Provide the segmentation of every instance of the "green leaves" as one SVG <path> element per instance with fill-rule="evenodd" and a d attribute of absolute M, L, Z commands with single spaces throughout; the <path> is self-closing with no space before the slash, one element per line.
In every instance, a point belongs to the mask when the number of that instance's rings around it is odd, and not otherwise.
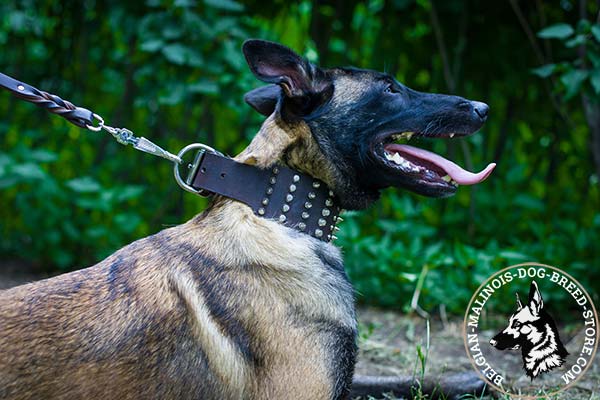
<path fill-rule="evenodd" d="M 566 88 L 565 99 L 569 99 L 576 95 L 580 90 L 582 84 L 589 74 L 588 70 L 571 69 L 565 73 L 561 76 L 560 80 L 565 87 Z"/>
<path fill-rule="evenodd" d="M 90 177 L 82 177 L 78 178 L 72 179 L 66 182 L 66 186 L 72 190 L 77 193 L 91 193 L 100 191 L 101 187 L 99 183 Z"/>
<path fill-rule="evenodd" d="M 550 76 L 554 71 L 556 68 L 556 64 L 547 64 L 540 67 L 532 69 L 531 70 L 532 73 L 542 78 L 546 78 Z"/>
<path fill-rule="evenodd" d="M 230 0 L 204 0 L 204 3 L 208 6 L 218 9 L 229 11 L 239 12 L 244 10 L 244 6 L 236 1 Z"/>
<path fill-rule="evenodd" d="M 575 32 L 573 28 L 568 24 L 564 23 L 559 23 L 545 28 L 538 32 L 537 36 L 544 39 L 564 39 L 570 36 Z"/>
<path fill-rule="evenodd" d="M 569 100 L 582 93 L 594 96 L 600 101 L 600 24 L 591 24 L 588 20 L 582 19 L 577 24 L 577 28 L 573 29 L 570 25 L 563 23 L 553 25 L 538 32 L 538 37 L 549 39 L 560 39 L 566 49 L 585 49 L 585 53 L 573 53 L 569 60 L 558 63 L 547 64 L 531 70 L 533 74 L 542 78 L 547 78 L 556 73 L 560 73 L 560 84 L 557 88 L 565 100 Z M 581 54 L 586 54 L 587 61 L 581 58 Z M 591 68 L 588 64 L 587 60 L 591 62 Z"/>
<path fill-rule="evenodd" d="M 162 52 L 166 59 L 173 63 L 178 65 L 182 65 L 188 60 L 189 56 L 189 50 L 183 45 L 178 43 L 174 43 L 163 47 Z"/>
<path fill-rule="evenodd" d="M 590 76 L 590 82 L 594 90 L 595 94 L 600 96 L 600 68 L 596 68 L 591 71 Z"/>

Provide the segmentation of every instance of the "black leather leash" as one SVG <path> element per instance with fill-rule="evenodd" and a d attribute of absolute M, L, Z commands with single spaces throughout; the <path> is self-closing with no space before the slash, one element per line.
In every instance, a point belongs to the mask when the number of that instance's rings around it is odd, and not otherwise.
<path fill-rule="evenodd" d="M 93 112 L 87 109 L 75 106 L 71 103 L 62 99 L 57 96 L 40 90 L 34 87 L 10 77 L 0 72 L 0 86 L 12 92 L 17 97 L 23 100 L 31 102 L 45 109 L 50 112 L 58 115 L 66 119 L 70 122 L 82 128 L 86 128 L 94 125 L 94 116 Z"/>
<path fill-rule="evenodd" d="M 339 214 L 341 210 L 333 193 L 324 183 L 309 176 L 279 165 L 267 170 L 234 161 L 208 146 L 198 143 L 186 146 L 176 155 L 165 150 L 144 137 L 136 137 L 129 129 L 112 127 L 104 124 L 102 117 L 85 108 L 79 107 L 56 96 L 0 73 L 0 86 L 8 90 L 20 99 L 31 102 L 66 119 L 77 126 L 98 132 L 104 130 L 112 134 L 119 143 L 126 145 L 130 144 L 136 149 L 173 161 L 175 180 L 183 189 L 202 196 L 210 196 L 216 194 L 243 202 L 252 208 L 253 212 L 258 216 L 275 220 L 287 226 L 326 242 L 335 239 L 336 224 L 341 221 Z M 193 150 L 197 151 L 193 161 L 187 165 L 188 174 L 185 180 L 181 177 L 180 166 L 186 164 L 183 160 L 184 155 Z"/>

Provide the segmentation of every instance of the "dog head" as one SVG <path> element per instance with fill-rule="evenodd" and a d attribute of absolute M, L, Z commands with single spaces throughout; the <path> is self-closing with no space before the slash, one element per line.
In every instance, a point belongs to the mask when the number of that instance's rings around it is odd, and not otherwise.
<path fill-rule="evenodd" d="M 478 174 L 473 174 L 436 154 L 397 142 L 415 136 L 438 138 L 470 135 L 479 129 L 487 119 L 488 108 L 486 104 L 453 96 L 418 92 L 403 85 L 387 74 L 368 70 L 349 68 L 322 69 L 304 59 L 285 46 L 260 40 L 249 40 L 244 43 L 243 52 L 252 71 L 256 77 L 270 85 L 253 90 L 244 99 L 259 112 L 269 117 L 253 142 L 240 157 L 241 161 L 266 166 L 273 162 L 279 161 L 324 181 L 337 195 L 343 208 L 350 209 L 364 208 L 378 198 L 381 189 L 391 186 L 407 189 L 426 196 L 443 197 L 454 194 L 459 184 L 474 184 L 482 181 L 491 173 L 494 163 Z"/>
<path fill-rule="evenodd" d="M 490 344 L 499 350 L 512 349 L 519 349 L 528 347 L 540 341 L 545 333 L 546 329 L 545 325 L 548 317 L 543 308 L 543 300 L 536 282 L 532 281 L 530 288 L 528 303 L 525 307 L 521 302 L 517 292 L 517 311 L 511 315 L 507 326 L 490 340 Z"/>

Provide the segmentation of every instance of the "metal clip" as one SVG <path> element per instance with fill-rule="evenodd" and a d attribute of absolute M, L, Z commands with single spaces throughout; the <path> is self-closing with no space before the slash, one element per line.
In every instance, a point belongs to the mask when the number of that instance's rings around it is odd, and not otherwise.
<path fill-rule="evenodd" d="M 135 149 L 163 158 L 168 160 L 177 164 L 181 164 L 182 162 L 181 158 L 167 151 L 144 137 L 136 137 L 133 132 L 125 128 L 116 128 L 105 125 L 103 118 L 97 114 L 93 114 L 93 116 L 98 122 L 97 126 L 88 125 L 87 129 L 97 132 L 104 130 L 108 132 L 116 139 L 118 143 L 125 145 L 132 145 Z"/>
<path fill-rule="evenodd" d="M 136 149 L 168 160 L 174 163 L 174 176 L 178 185 L 185 190 L 198 195 L 206 197 L 213 193 L 200 189 L 196 189 L 191 186 L 192 181 L 206 152 L 223 155 L 211 147 L 200 143 L 191 144 L 181 149 L 177 155 L 171 153 L 165 150 L 151 141 L 143 137 L 136 137 L 133 132 L 125 128 L 116 128 L 105 125 L 103 118 L 97 114 L 93 114 L 94 119 L 98 121 L 98 126 L 87 125 L 87 128 L 92 131 L 98 132 L 102 130 L 109 132 L 120 144 L 127 145 L 131 145 Z M 199 149 L 194 159 L 193 163 L 187 165 L 189 170 L 187 179 L 184 181 L 181 176 L 180 167 L 183 163 L 183 157 L 189 150 Z"/>

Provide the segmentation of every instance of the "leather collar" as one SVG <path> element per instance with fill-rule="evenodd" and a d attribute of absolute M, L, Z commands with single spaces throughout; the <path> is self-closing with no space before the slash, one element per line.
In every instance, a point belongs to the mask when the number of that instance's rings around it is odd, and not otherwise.
<path fill-rule="evenodd" d="M 263 169 L 237 162 L 230 158 L 207 152 L 200 152 L 187 179 L 187 184 L 202 194 L 217 194 L 240 201 L 248 205 L 257 216 L 275 220 L 287 226 L 326 242 L 336 239 L 334 234 L 337 230 L 336 224 L 341 220 L 339 216 L 341 209 L 333 192 L 321 181 L 281 165 L 276 165 L 269 169 Z"/>

